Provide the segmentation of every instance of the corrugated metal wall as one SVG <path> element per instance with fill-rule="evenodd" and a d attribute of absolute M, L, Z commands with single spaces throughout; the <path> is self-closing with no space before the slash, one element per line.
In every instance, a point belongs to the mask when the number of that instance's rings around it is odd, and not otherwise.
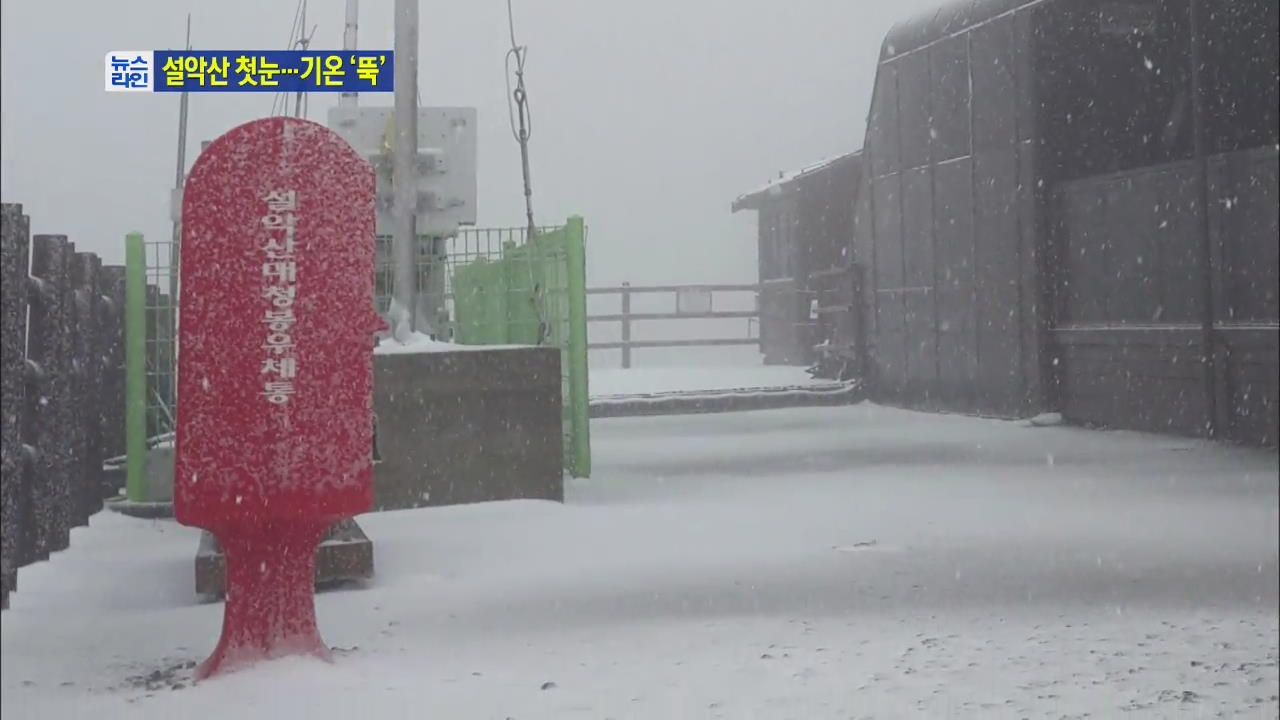
<path fill-rule="evenodd" d="M 1064 183 L 1055 188 L 1053 205 L 1058 224 L 1057 251 L 1062 260 L 1057 278 L 1057 322 L 1053 335 L 1060 359 L 1059 394 L 1064 414 L 1079 421 L 1149 430 L 1201 434 L 1210 423 L 1210 401 L 1204 387 L 1201 321 L 1205 312 L 1203 296 L 1198 290 L 1202 271 L 1195 161 L 1188 161 Z M 1275 443 L 1280 384 L 1277 378 L 1277 269 L 1280 265 L 1280 207 L 1277 203 L 1277 151 L 1271 147 L 1213 156 L 1210 160 L 1210 238 L 1213 255 L 1214 356 L 1217 367 L 1214 419 L 1222 435 L 1250 442 Z"/>
<path fill-rule="evenodd" d="M 1033 126 L 1018 122 L 1020 112 L 1035 105 L 1030 83 L 1017 71 L 1029 65 L 1024 52 L 1030 27 L 1027 14 L 1007 12 L 988 19 L 964 33 L 947 35 L 895 56 L 889 52 L 879 68 L 864 151 L 870 191 L 860 203 L 854 243 L 858 261 L 867 266 L 865 299 L 876 383 L 881 399 L 920 407 L 999 415 L 1022 415 L 1038 406 L 1040 388 L 1039 277 L 1037 262 Z"/>
<path fill-rule="evenodd" d="M 1085 54 L 1099 52 L 1098 40 L 1088 34 L 1108 25 L 1108 5 L 1090 0 L 957 3 L 955 7 L 891 32 L 881 57 L 864 146 L 865 191 L 857 199 L 853 239 L 856 261 L 867 269 L 862 297 L 875 391 L 881 402 L 1011 417 L 1057 408 L 1073 420 L 1101 425 L 1200 434 L 1215 423 L 1222 436 L 1274 445 L 1280 397 L 1277 381 L 1277 161 L 1275 140 L 1259 148 L 1256 129 L 1274 139 L 1275 103 L 1217 98 L 1207 111 L 1236 113 L 1231 123 L 1208 122 L 1209 232 L 1213 273 L 1206 273 L 1204 235 L 1198 212 L 1199 178 L 1185 124 L 1157 142 L 1141 128 L 1162 123 L 1165 103 L 1176 113 L 1185 79 L 1163 81 L 1146 100 L 1119 90 L 1141 73 L 1143 51 L 1121 32 L 1107 41 L 1119 60 L 1096 58 L 1103 75 L 1092 77 Z M 1206 57 L 1253 77 L 1272 76 L 1257 92 L 1275 93 L 1275 2 L 1200 0 L 1209 24 Z M 1162 0 L 1144 5 L 1166 34 L 1158 40 L 1165 71 L 1182 72 L 1188 0 Z M 1209 302 L 1213 308 L 1213 379 L 1206 378 L 1201 347 Z M 1048 133 L 1086 118 L 1101 128 Z M 1250 150 L 1221 153 L 1221 143 L 1255 143 Z M 1231 57 L 1230 45 L 1247 48 L 1248 67 Z M 1108 162 L 1142 166 L 1117 172 L 1105 172 Z M 1148 100 L 1161 108 L 1125 114 Z M 1046 48 L 1075 56 L 1046 56 Z M 1148 165 L 1162 155 L 1175 161 Z M 1110 137 L 1106 125 L 1121 123 Z M 1202 291 L 1211 275 L 1212 293 Z"/>

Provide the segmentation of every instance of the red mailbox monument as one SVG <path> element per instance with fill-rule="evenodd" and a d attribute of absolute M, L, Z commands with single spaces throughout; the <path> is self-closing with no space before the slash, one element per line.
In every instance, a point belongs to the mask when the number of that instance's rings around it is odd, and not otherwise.
<path fill-rule="evenodd" d="M 315 122 L 279 116 L 240 125 L 210 144 L 192 168 L 183 196 L 175 495 L 177 520 L 214 533 L 226 558 L 226 600 L 221 638 L 214 653 L 198 670 L 198 678 L 256 659 L 294 653 L 329 654 L 315 627 L 314 584 L 316 546 L 334 522 L 369 510 L 372 502 L 372 335 L 383 326 L 372 307 L 375 260 L 375 179 L 372 167 L 336 134 Z"/>

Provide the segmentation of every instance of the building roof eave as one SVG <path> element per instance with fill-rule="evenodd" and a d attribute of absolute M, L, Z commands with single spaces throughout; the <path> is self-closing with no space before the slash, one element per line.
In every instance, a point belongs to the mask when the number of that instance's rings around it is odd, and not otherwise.
<path fill-rule="evenodd" d="M 796 181 L 822 171 L 840 162 L 860 156 L 862 151 L 862 149 L 826 158 L 797 170 L 780 174 L 780 176 L 765 185 L 738 196 L 731 204 L 731 212 L 737 212 L 741 210 L 759 210 L 766 198 L 774 198 L 792 190 Z"/>

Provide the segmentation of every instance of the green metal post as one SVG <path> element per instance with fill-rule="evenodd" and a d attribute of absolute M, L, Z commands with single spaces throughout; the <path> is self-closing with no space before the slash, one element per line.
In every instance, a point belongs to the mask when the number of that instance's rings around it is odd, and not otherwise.
<path fill-rule="evenodd" d="M 125 315 L 126 409 L 126 496 L 129 501 L 140 502 L 145 500 L 145 466 L 147 454 L 146 347 L 146 260 L 144 239 L 141 233 L 134 232 L 126 235 L 126 292 Z"/>
<path fill-rule="evenodd" d="M 571 474 L 575 477 L 590 477 L 591 466 L 589 419 L 588 354 L 586 288 L 585 226 L 582 218 L 576 216 L 568 219 L 565 229 L 566 235 L 568 310 L 569 318 L 568 347 L 571 412 L 574 435 L 573 454 L 570 465 Z"/>

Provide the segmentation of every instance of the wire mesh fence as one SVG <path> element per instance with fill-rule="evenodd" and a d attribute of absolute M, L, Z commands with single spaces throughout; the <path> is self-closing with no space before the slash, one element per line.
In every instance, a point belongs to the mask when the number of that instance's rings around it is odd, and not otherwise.
<path fill-rule="evenodd" d="M 564 257 L 550 257 L 547 253 L 557 252 L 548 245 L 547 251 L 535 255 L 519 249 L 526 244 L 528 232 L 525 228 L 466 228 L 455 237 L 439 241 L 426 237 L 419 238 L 416 270 L 419 311 L 444 318 L 439 329 L 443 338 L 463 342 L 469 336 L 472 341 L 465 344 L 491 344 L 476 342 L 478 329 L 486 337 L 496 338 L 509 332 L 507 328 L 513 322 L 495 317 L 488 320 L 482 330 L 473 324 L 459 334 L 455 297 L 457 293 L 457 274 L 460 269 L 506 260 L 520 268 L 504 280 L 503 295 L 525 297 L 536 290 L 538 283 L 533 276 L 536 261 L 564 263 Z M 390 236 L 378 236 L 377 241 L 377 265 L 375 285 L 375 305 L 378 313 L 386 315 L 395 289 Z M 444 293 L 433 297 L 421 295 L 431 287 L 433 273 L 444 278 Z M 557 290 L 551 290 L 551 294 L 567 292 L 565 278 L 556 279 Z M 539 237 L 555 233 L 560 228 L 543 226 L 537 229 Z M 515 323 L 520 329 L 512 332 L 523 337 L 527 334 L 521 323 Z M 431 307 L 432 302 L 439 303 L 441 307 Z"/>
<path fill-rule="evenodd" d="M 419 316 L 429 318 L 441 338 L 465 345 L 530 345 L 556 347 L 561 351 L 562 427 L 566 468 L 575 476 L 587 477 L 590 467 L 587 384 L 584 251 L 586 226 L 577 218 L 562 226 L 538 228 L 531 239 L 526 228 L 466 228 L 455 237 L 443 241 L 421 238 L 417 250 L 417 291 L 442 287 L 438 295 L 421 294 L 416 304 Z M 390 236 L 379 236 L 375 304 L 380 313 L 387 313 L 394 287 Z"/>
<path fill-rule="evenodd" d="M 146 410 L 148 439 L 174 432 L 176 425 L 176 338 L 177 318 L 176 273 L 173 240 L 145 240 L 146 322 Z"/>

